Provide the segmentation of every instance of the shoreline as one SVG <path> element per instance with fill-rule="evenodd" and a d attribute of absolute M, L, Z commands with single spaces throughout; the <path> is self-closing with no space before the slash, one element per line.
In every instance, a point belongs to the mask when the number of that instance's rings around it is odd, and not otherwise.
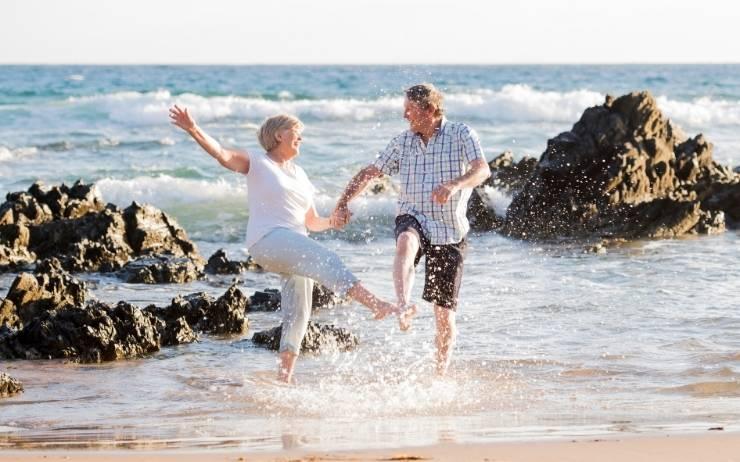
<path fill-rule="evenodd" d="M 380 449 L 328 451 L 294 449 L 274 452 L 252 452 L 237 449 L 163 450 L 57 450 L 0 450 L 0 462 L 98 461 L 153 462 L 238 461 L 268 462 L 307 461 L 400 461 L 425 460 L 447 462 L 462 461 L 553 462 L 571 461 L 630 462 L 650 461 L 683 462 L 699 461 L 706 462 L 740 462 L 740 432 L 732 431 L 727 433 L 691 434 L 630 435 L 549 440 L 483 443 L 443 443 L 427 446 Z"/>

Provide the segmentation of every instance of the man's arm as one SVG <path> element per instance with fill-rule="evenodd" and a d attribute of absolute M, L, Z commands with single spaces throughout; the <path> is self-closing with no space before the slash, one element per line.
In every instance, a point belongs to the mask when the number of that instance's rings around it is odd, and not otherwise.
<path fill-rule="evenodd" d="M 432 200 L 436 203 L 441 204 L 445 204 L 451 196 L 462 189 L 469 188 L 473 188 L 481 184 L 490 177 L 490 168 L 485 159 L 479 158 L 474 160 L 470 164 L 471 168 L 464 174 L 459 177 L 435 187 L 432 193 Z"/>
<path fill-rule="evenodd" d="M 349 182 L 339 199 L 332 215 L 339 226 L 343 226 L 347 224 L 350 218 L 350 213 L 348 207 L 350 201 L 364 190 L 370 181 L 375 178 L 382 176 L 384 174 L 374 165 L 369 165 L 360 170 Z"/>

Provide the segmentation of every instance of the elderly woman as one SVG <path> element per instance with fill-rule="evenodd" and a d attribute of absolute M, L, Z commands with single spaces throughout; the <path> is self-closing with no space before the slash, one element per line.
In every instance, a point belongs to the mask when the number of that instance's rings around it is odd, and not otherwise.
<path fill-rule="evenodd" d="M 335 219 L 318 216 L 313 199 L 314 188 L 303 169 L 292 161 L 299 153 L 303 124 L 295 117 L 288 115 L 278 115 L 267 119 L 260 128 L 258 138 L 266 153 L 252 154 L 238 150 L 224 148 L 200 128 L 187 110 L 176 105 L 170 109 L 170 117 L 173 124 L 183 129 L 210 155 L 228 169 L 246 175 L 250 216 L 247 228 L 246 246 L 254 260 L 267 270 L 283 275 L 282 300 L 281 304 L 284 317 L 279 353 L 280 359 L 278 378 L 283 381 L 290 382 L 311 312 L 314 279 L 341 296 L 347 295 L 369 308 L 377 320 L 398 311 L 397 307 L 378 298 L 367 290 L 335 254 L 308 237 L 307 231 L 318 232 L 337 227 Z M 408 319 L 398 317 L 402 329 L 408 328 Z"/>

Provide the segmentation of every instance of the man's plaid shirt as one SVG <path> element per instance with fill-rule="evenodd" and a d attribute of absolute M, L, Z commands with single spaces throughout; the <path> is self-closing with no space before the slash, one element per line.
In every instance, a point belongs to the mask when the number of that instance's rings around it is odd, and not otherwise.
<path fill-rule="evenodd" d="M 416 218 L 432 244 L 441 245 L 461 242 L 469 230 L 469 223 L 466 217 L 467 204 L 473 189 L 467 188 L 453 194 L 446 204 L 440 205 L 432 201 L 432 192 L 434 188 L 466 173 L 471 162 L 477 159 L 485 160 L 477 133 L 463 123 L 452 123 L 443 118 L 441 125 L 425 146 L 419 135 L 408 130 L 394 138 L 374 162 L 374 166 L 384 173 L 390 175 L 401 174 L 401 189 L 398 205 L 398 215 L 409 214 Z"/>

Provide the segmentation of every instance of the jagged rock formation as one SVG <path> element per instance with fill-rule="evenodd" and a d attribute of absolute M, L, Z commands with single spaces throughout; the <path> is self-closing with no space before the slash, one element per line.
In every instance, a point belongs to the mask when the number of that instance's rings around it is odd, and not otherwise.
<path fill-rule="evenodd" d="M 71 188 L 63 184 L 46 189 L 41 183 L 35 183 L 26 191 L 8 193 L 4 203 L 0 205 L 0 270 L 15 270 L 38 260 L 53 257 L 59 259 L 64 269 L 71 271 L 117 271 L 132 259 L 139 256 L 168 255 L 190 259 L 199 270 L 203 267 L 203 260 L 183 229 L 167 214 L 151 206 L 134 203 L 122 210 L 112 204 L 105 204 L 94 185 L 87 185 L 78 181 Z"/>
<path fill-rule="evenodd" d="M 96 301 L 86 302 L 88 295 L 84 284 L 65 272 L 57 260 L 50 260 L 42 263 L 34 274 L 23 273 L 16 278 L 0 308 L 0 358 L 15 359 L 63 358 L 83 362 L 96 362 L 141 357 L 157 351 L 163 346 L 194 342 L 197 338 L 196 332 L 221 335 L 244 333 L 249 326 L 245 314 L 248 302 L 247 297 L 233 285 L 218 300 L 204 293 L 176 297 L 168 307 L 150 306 L 142 309 L 123 301 L 113 305 Z"/>
<path fill-rule="evenodd" d="M 331 325 L 321 325 L 309 320 L 309 322 L 306 334 L 301 345 L 301 353 L 318 353 L 336 351 L 349 351 L 355 348 L 359 343 L 357 336 L 345 329 Z M 279 349 L 281 334 L 282 336 L 282 326 L 278 326 L 269 330 L 255 333 L 251 339 L 256 345 L 276 351 Z"/>
<path fill-rule="evenodd" d="M 617 98 L 608 97 L 603 105 L 587 109 L 572 129 L 549 140 L 547 148 L 512 200 L 503 223 L 498 223 L 504 233 L 520 238 L 537 239 L 568 237 L 625 238 L 668 238 L 690 233 L 706 234 L 724 231 L 725 221 L 731 226 L 740 225 L 740 175 L 714 161 L 712 157 L 712 145 L 701 135 L 688 139 L 660 112 L 653 97 L 647 92 L 633 93 Z M 482 228 L 496 227 L 481 219 Z"/>

